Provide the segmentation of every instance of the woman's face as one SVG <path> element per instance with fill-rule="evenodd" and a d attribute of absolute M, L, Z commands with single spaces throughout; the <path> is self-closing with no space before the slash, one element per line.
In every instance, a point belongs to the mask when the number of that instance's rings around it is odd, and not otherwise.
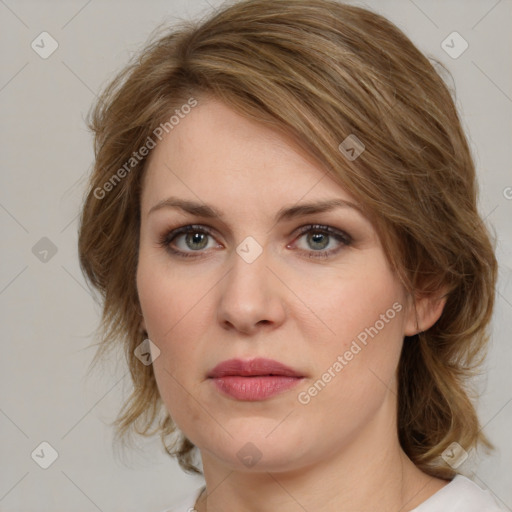
<path fill-rule="evenodd" d="M 404 335 L 413 330 L 414 320 L 405 292 L 388 265 L 373 225 L 358 211 L 352 197 L 290 139 L 240 116 L 217 100 L 202 101 L 152 150 L 142 192 L 140 245 L 137 285 L 147 335 L 160 351 L 153 364 L 160 395 L 178 427 L 201 451 L 203 458 L 237 469 L 285 471 L 321 461 L 365 439 L 367 451 L 385 435 L 395 434 L 396 371 Z M 336 200 L 340 206 L 315 212 L 297 207 Z M 272 363 L 250 364 L 256 358 L 274 360 L 293 370 L 293 375 Z M 171 202 L 198 203 L 196 212 L 171 206 Z M 218 364 L 235 358 L 239 364 L 227 364 L 222 371 L 212 372 Z M 193 225 L 187 233 L 174 230 Z"/>

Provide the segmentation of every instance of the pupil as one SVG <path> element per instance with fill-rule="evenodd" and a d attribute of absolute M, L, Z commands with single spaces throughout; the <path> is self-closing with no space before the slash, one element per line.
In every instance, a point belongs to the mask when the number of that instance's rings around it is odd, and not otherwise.
<path fill-rule="evenodd" d="M 324 234 L 318 233 L 314 235 L 312 235 L 313 241 L 315 244 L 319 242 L 319 238 L 321 240 L 323 236 L 324 240 L 324 244 L 321 244 L 321 248 L 325 247 L 326 244 L 325 243 L 326 236 Z"/>
<path fill-rule="evenodd" d="M 192 245 L 196 244 L 197 243 L 201 244 L 200 243 L 202 239 L 206 239 L 206 237 L 204 233 L 193 233 L 191 237 L 192 239 Z M 203 245 L 204 247 L 204 242 Z M 198 247 L 201 248 L 203 247 Z"/>

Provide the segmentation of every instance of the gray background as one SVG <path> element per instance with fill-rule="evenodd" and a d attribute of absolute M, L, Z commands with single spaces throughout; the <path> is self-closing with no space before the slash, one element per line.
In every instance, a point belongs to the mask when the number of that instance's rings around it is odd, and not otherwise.
<path fill-rule="evenodd" d="M 0 0 L 0 42 L 3 60 L 0 72 L 1 151 L 0 222 L 3 240 L 0 292 L 3 337 L 0 376 L 0 511 L 161 511 L 202 482 L 183 473 L 177 464 L 162 452 L 159 439 L 137 441 L 140 450 L 117 456 L 112 447 L 111 422 L 131 385 L 120 355 L 87 378 L 85 374 L 95 349 L 91 347 L 100 312 L 83 280 L 77 261 L 77 215 L 93 160 L 92 139 L 82 121 L 99 91 L 142 45 L 158 23 L 207 14 L 210 8 L 206 0 L 126 1 L 46 1 Z M 512 510 L 510 425 L 512 412 L 510 321 L 512 314 L 512 233 L 511 229 L 512 195 L 511 151 L 512 69 L 510 60 L 512 5 L 511 0 L 451 1 L 374 0 L 362 3 L 396 22 L 422 51 L 443 61 L 454 75 L 458 105 L 475 159 L 481 186 L 480 209 L 487 222 L 496 230 L 500 274 L 492 341 L 485 373 L 478 382 L 483 395 L 478 407 L 485 432 L 499 448 L 492 456 L 476 460 L 473 453 L 463 466 L 482 487 L 489 487 L 507 510 Z M 42 469 L 30 455 L 45 440 L 58 452 L 58 457 L 48 469 Z M 470 44 L 467 50 L 454 60 L 440 45 L 455 30 Z M 53 54 L 44 60 L 30 46 L 46 30 L 60 45 Z"/>

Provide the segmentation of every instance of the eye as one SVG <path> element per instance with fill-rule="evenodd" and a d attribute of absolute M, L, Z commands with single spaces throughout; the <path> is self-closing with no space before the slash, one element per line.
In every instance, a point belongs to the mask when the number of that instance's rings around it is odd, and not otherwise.
<path fill-rule="evenodd" d="M 206 248 L 208 244 L 208 237 L 212 237 L 210 230 L 202 226 L 196 225 L 188 225 L 176 229 L 164 234 L 159 241 L 159 245 L 171 253 L 180 257 L 196 257 L 195 252 L 199 252 Z M 181 247 L 175 248 L 174 245 L 176 244 L 175 240 L 179 239 L 185 235 L 183 239 L 186 247 L 193 250 L 188 251 Z"/>
<path fill-rule="evenodd" d="M 305 240 L 308 246 L 314 249 L 312 251 L 300 249 L 300 252 L 307 252 L 309 258 L 326 258 L 339 252 L 342 250 L 343 246 L 349 246 L 352 242 L 352 238 L 347 233 L 331 227 L 322 225 L 308 225 L 299 228 L 299 239 L 305 238 Z M 335 247 L 328 250 L 324 249 L 329 246 L 332 239 L 336 241 Z"/>
<path fill-rule="evenodd" d="M 169 232 L 165 232 L 159 240 L 158 245 L 174 255 L 185 258 L 199 257 L 202 250 L 213 247 L 208 247 L 208 238 L 213 236 L 211 230 L 202 225 L 188 225 L 173 230 Z M 352 239 L 349 234 L 329 226 L 317 225 L 307 225 L 299 228 L 299 240 L 303 238 L 312 250 L 304 249 L 298 249 L 302 253 L 307 253 L 309 258 L 326 258 L 340 251 L 343 246 L 347 246 L 352 243 Z M 336 247 L 326 250 L 332 240 L 336 241 Z M 293 247 L 293 244 L 288 244 L 287 248 Z M 180 247 L 180 240 L 185 244 Z M 222 247 L 219 243 L 214 247 Z"/>

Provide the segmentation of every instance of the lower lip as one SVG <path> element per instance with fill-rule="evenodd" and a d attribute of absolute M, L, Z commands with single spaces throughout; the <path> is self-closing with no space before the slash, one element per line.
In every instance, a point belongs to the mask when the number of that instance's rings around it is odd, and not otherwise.
<path fill-rule="evenodd" d="M 238 400 L 255 401 L 266 399 L 292 388 L 303 378 L 299 377 L 275 376 L 254 376 L 250 377 L 234 376 L 225 376 L 211 379 L 216 386 L 221 392 Z"/>

